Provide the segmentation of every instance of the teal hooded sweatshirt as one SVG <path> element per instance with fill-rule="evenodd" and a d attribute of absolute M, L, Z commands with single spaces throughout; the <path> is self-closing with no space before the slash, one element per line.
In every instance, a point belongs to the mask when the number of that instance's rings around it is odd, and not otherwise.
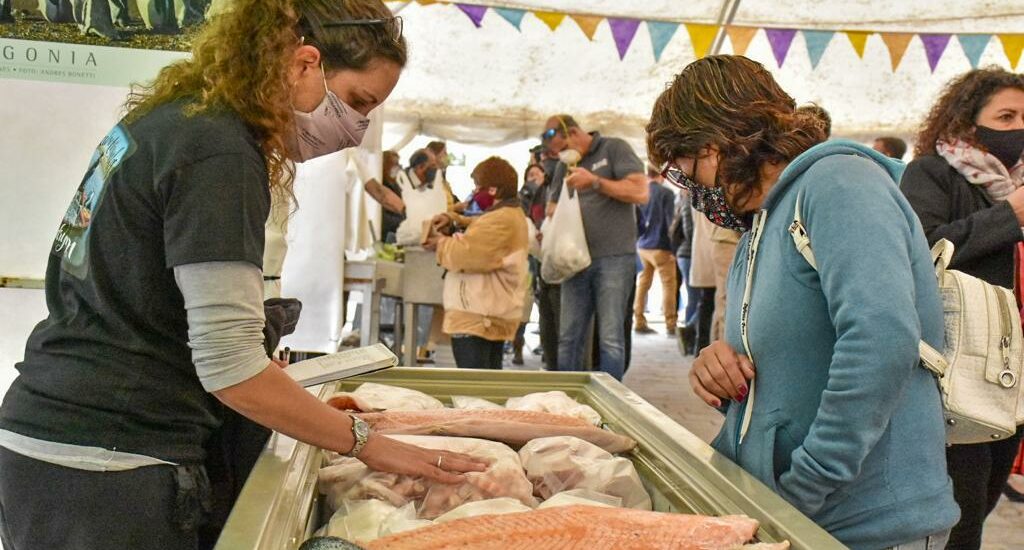
<path fill-rule="evenodd" d="M 728 404 L 725 424 L 712 446 L 747 470 L 847 546 L 857 550 L 876 550 L 920 539 L 953 527 L 960 517 L 945 462 L 945 437 L 940 395 L 935 377 L 919 365 L 918 343 L 921 338 L 939 350 L 944 342 L 943 311 L 928 245 L 919 220 L 896 185 L 905 166 L 855 142 L 836 140 L 817 145 L 792 161 L 762 204 L 765 222 L 756 257 L 749 310 L 748 337 L 756 373 L 753 399 Z M 729 274 L 726 340 L 737 352 L 744 353 L 740 324 L 751 232 L 742 238 Z M 819 270 L 814 270 L 797 250 L 789 232 L 798 195 L 802 220 L 808 233 Z M 740 429 L 746 406 L 753 406 L 749 428 L 741 442 Z"/>

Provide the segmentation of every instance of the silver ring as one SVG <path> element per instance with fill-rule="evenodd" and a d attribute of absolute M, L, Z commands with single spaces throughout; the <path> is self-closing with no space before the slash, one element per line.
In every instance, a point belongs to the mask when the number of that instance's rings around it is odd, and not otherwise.
<path fill-rule="evenodd" d="M 438 457 L 437 465 L 436 465 L 439 470 L 441 467 L 442 462 L 443 458 L 443 455 L 442 455 Z"/>

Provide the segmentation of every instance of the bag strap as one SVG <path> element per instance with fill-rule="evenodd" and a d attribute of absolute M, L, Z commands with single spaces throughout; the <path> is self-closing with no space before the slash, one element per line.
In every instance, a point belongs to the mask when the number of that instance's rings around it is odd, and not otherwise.
<path fill-rule="evenodd" d="M 795 204 L 793 221 L 788 230 L 798 251 L 804 258 L 811 267 L 817 271 L 817 266 L 807 231 L 802 221 L 801 208 L 801 195 L 798 194 Z"/>
<path fill-rule="evenodd" d="M 949 265 L 952 259 L 955 248 L 952 242 L 946 239 L 939 239 L 931 249 L 932 259 L 937 279 L 941 283 L 943 276 Z"/>

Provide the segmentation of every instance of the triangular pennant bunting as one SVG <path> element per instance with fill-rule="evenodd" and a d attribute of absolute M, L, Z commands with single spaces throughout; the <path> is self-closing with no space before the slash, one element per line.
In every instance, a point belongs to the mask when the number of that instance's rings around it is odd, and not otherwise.
<path fill-rule="evenodd" d="M 608 20 L 615 43 L 619 54 L 620 60 L 623 59 L 638 29 L 641 20 L 633 19 L 627 19 L 609 18 Z"/>
<path fill-rule="evenodd" d="M 588 39 L 592 41 L 598 25 L 599 25 L 603 18 L 598 16 L 576 15 L 569 16 L 574 20 Z"/>
<path fill-rule="evenodd" d="M 951 38 L 951 34 L 933 34 L 921 33 L 919 36 L 924 46 L 926 55 L 931 71 L 934 72 Z"/>
<path fill-rule="evenodd" d="M 973 68 L 977 68 L 980 62 L 980 58 L 984 52 L 991 38 L 990 34 L 958 34 L 957 38 L 965 54 Z"/>
<path fill-rule="evenodd" d="M 534 15 L 548 26 L 552 31 L 556 30 L 565 18 L 567 14 L 554 12 L 538 11 L 534 11 Z"/>
<path fill-rule="evenodd" d="M 728 26 L 726 30 L 732 45 L 734 55 L 745 55 L 751 41 L 754 37 L 758 29 L 754 27 Z"/>
<path fill-rule="evenodd" d="M 493 8 L 495 12 L 499 14 L 504 19 L 514 26 L 517 30 L 521 28 L 521 24 L 526 12 L 523 10 L 507 8 Z"/>
<path fill-rule="evenodd" d="M 863 59 L 867 38 L 873 33 L 861 31 L 844 31 L 844 33 L 848 38 L 859 58 Z"/>
<path fill-rule="evenodd" d="M 1015 70 L 1020 60 L 1022 52 L 1024 49 L 1024 34 L 1000 34 L 999 37 L 1002 43 L 1006 55 L 1010 63 L 1011 67 Z"/>
<path fill-rule="evenodd" d="M 465 13 L 476 27 L 481 28 L 482 20 L 487 11 L 488 7 L 484 6 L 467 4 L 455 4 L 459 9 Z"/>
<path fill-rule="evenodd" d="M 651 21 L 647 21 L 647 25 L 651 40 L 655 61 L 659 61 L 664 50 L 678 29 L 678 24 L 673 22 Z"/>
<path fill-rule="evenodd" d="M 705 57 L 708 53 L 718 33 L 719 27 L 715 25 L 699 24 L 686 24 L 685 26 L 690 37 L 693 48 L 697 59 Z"/>
<path fill-rule="evenodd" d="M 900 64 L 908 46 L 914 35 L 911 33 L 882 33 L 881 38 L 889 51 L 892 69 L 895 73 Z"/>
<path fill-rule="evenodd" d="M 812 68 L 816 68 L 834 35 L 834 31 L 820 31 L 802 30 Z"/>
<path fill-rule="evenodd" d="M 795 29 L 776 29 L 766 28 L 765 32 L 775 58 L 780 69 L 782 67 L 787 56 L 791 45 L 796 33 Z"/>

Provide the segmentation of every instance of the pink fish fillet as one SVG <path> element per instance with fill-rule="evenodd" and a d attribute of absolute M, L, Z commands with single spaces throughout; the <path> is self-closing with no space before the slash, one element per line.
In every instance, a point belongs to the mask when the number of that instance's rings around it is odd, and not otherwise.
<path fill-rule="evenodd" d="M 570 549 L 589 550 L 607 549 L 626 550 L 734 550 L 751 540 L 758 528 L 758 522 L 745 516 L 714 517 L 588 506 L 568 506 L 511 514 L 479 516 L 437 524 L 375 540 L 367 545 L 368 550 L 566 550 Z"/>
<path fill-rule="evenodd" d="M 540 412 L 501 409 L 485 410 L 436 409 L 421 411 L 399 411 L 356 414 L 382 434 L 432 435 L 479 438 L 502 442 L 515 447 L 520 447 L 533 439 L 555 436 L 574 436 L 592 443 L 613 454 L 631 450 L 637 445 L 634 439 L 613 432 L 595 427 L 585 421 L 576 418 Z"/>

